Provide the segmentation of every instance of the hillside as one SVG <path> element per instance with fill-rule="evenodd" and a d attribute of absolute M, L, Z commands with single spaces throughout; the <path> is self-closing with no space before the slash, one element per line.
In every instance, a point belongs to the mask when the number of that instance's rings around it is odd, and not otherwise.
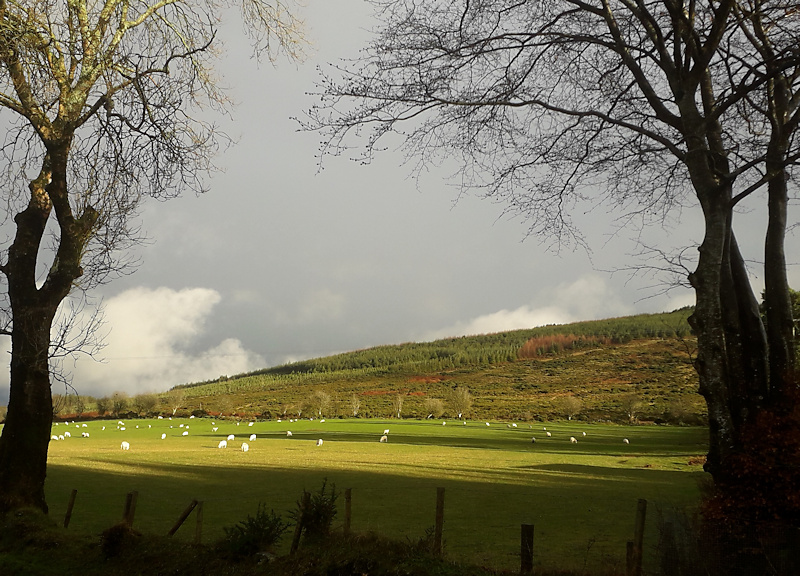
<path fill-rule="evenodd" d="M 464 414 L 471 419 L 544 420 L 569 417 L 595 421 L 664 421 L 674 423 L 700 423 L 705 417 L 705 404 L 697 392 L 697 377 L 690 363 L 694 344 L 687 321 L 690 308 L 672 312 L 551 326 L 486 335 L 378 347 L 294 363 L 218 380 L 181 386 L 184 407 L 192 411 L 243 417 L 351 416 L 368 417 L 400 417 L 456 417 L 457 407 L 452 393 L 456 389 L 468 389 L 472 404 Z"/>

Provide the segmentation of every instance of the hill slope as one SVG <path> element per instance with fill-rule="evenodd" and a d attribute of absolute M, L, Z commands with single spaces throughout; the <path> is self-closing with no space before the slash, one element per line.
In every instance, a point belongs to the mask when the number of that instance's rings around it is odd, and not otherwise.
<path fill-rule="evenodd" d="M 683 309 L 668 313 L 644 315 L 418 343 L 383 346 L 280 366 L 210 382 L 184 385 L 185 405 L 194 411 L 243 417 L 351 416 L 372 417 L 396 416 L 399 408 L 401 417 L 455 417 L 458 410 L 452 393 L 456 388 L 468 389 L 472 402 L 464 416 L 475 419 L 542 420 L 572 416 L 579 419 L 619 421 L 643 420 L 696 423 L 705 419 L 705 404 L 697 392 L 697 378 L 691 363 L 694 344 L 686 319 L 692 310 Z"/>

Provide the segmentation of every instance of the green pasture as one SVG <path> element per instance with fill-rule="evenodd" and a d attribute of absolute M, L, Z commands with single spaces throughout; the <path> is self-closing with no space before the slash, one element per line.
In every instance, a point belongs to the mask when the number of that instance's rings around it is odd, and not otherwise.
<path fill-rule="evenodd" d="M 698 481 L 706 475 L 689 460 L 705 452 L 706 431 L 701 428 L 603 425 L 567 422 L 541 424 L 486 422 L 371 420 L 285 421 L 236 422 L 205 419 L 126 420 L 124 432 L 115 420 L 53 425 L 54 436 L 69 431 L 72 437 L 51 442 L 46 488 L 51 517 L 63 517 L 72 488 L 79 491 L 69 530 L 95 535 L 121 519 L 127 492 L 139 491 L 134 527 L 143 532 L 166 533 L 193 498 L 204 501 L 203 541 L 208 543 L 223 536 L 223 529 L 254 513 L 260 501 L 283 515 L 295 505 L 303 490 L 317 491 L 325 478 L 340 491 L 352 488 L 352 529 L 357 532 L 374 531 L 393 538 L 417 540 L 434 524 L 436 487 L 445 487 L 444 553 L 454 560 L 505 569 L 519 568 L 519 525 L 531 522 L 535 527 L 535 564 L 551 568 L 624 567 L 625 542 L 632 538 L 637 500 L 644 497 L 649 503 L 645 544 L 651 548 L 657 543 L 656 510 L 693 504 L 698 498 Z M 195 531 L 193 515 L 174 537 L 192 539 Z M 218 442 L 233 433 L 237 439 L 219 450 Z M 344 517 L 343 496 L 339 501 L 338 526 Z M 378 442 L 385 429 L 389 429 L 388 443 Z M 119 448 L 123 439 L 131 444 L 128 452 Z M 250 445 L 248 453 L 240 450 L 242 441 Z"/>

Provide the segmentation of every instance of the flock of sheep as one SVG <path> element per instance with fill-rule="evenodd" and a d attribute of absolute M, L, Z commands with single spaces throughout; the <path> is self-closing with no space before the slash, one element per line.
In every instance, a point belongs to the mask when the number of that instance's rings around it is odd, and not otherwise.
<path fill-rule="evenodd" d="M 226 439 L 220 440 L 217 446 L 218 449 L 224 449 L 228 448 L 228 442 L 235 442 L 235 434 L 229 434 Z M 50 440 L 59 441 L 72 437 L 70 431 L 66 431 L 62 434 L 52 435 Z M 388 442 L 389 429 L 385 429 L 379 439 L 380 444 Z M 248 452 L 251 445 L 247 442 L 242 442 L 239 449 L 243 452 Z M 188 436 L 189 424 L 180 424 L 178 428 L 183 428 L 182 436 Z M 128 451 L 131 444 L 127 441 L 122 441 L 120 446 L 123 451 Z M 126 427 L 124 422 L 118 420 L 116 430 L 125 431 Z M 251 443 L 257 440 L 257 435 L 254 433 L 249 435 L 249 442 Z M 87 428 L 87 423 L 77 424 L 73 422 L 71 424 L 78 428 Z M 553 434 L 544 427 L 543 428 L 546 438 L 551 438 Z M 574 436 L 569 436 L 570 443 L 577 444 L 579 440 Z M 212 432 L 217 432 L 218 428 L 215 422 L 212 422 Z M 82 431 L 81 437 L 89 438 L 89 431 Z M 316 441 L 316 446 L 323 446 L 323 441 L 321 438 Z M 517 423 L 507 424 L 509 428 L 517 428 Z M 292 437 L 292 432 L 287 429 L 286 434 L 287 438 Z M 167 439 L 167 433 L 161 433 L 161 440 Z M 623 444 L 630 444 L 629 439 L 624 437 Z M 536 444 L 536 437 L 532 437 L 531 442 Z M 250 421 L 247 426 L 252 427 L 254 422 Z M 491 426 L 490 422 L 486 422 L 486 427 Z M 586 437 L 586 432 L 582 432 L 582 436 Z M 319 422 L 326 422 L 322 418 Z M 160 415 L 158 419 L 164 419 Z M 105 431 L 105 425 L 101 429 Z M 291 423 L 297 420 L 290 420 Z M 148 429 L 152 426 L 148 424 Z M 441 422 L 445 425 L 446 421 Z M 462 424 L 466 425 L 465 420 Z M 193 419 L 194 415 L 189 418 Z M 58 422 L 54 425 L 58 426 Z M 140 428 L 137 424 L 136 428 Z"/>

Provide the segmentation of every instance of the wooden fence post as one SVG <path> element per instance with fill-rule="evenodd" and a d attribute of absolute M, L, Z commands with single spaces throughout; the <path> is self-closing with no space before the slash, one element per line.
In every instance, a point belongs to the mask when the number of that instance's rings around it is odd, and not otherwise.
<path fill-rule="evenodd" d="M 196 509 L 196 518 L 195 541 L 195 545 L 200 545 L 202 537 L 203 517 L 203 501 L 198 501 Z"/>
<path fill-rule="evenodd" d="M 125 510 L 124 508 L 123 522 L 130 528 L 132 527 L 134 519 L 136 505 L 138 497 L 138 491 L 131 491 L 126 495 Z"/>
<path fill-rule="evenodd" d="M 641 576 L 642 570 L 643 548 L 643 539 L 644 535 L 647 501 L 643 499 L 638 499 L 634 535 L 634 539 L 632 549 L 632 556 L 629 568 L 629 572 L 630 576 Z"/>
<path fill-rule="evenodd" d="M 433 553 L 436 555 L 442 555 L 442 541 L 444 517 L 444 501 L 445 487 L 437 487 L 436 506 L 435 528 L 434 533 Z"/>
<path fill-rule="evenodd" d="M 301 509 L 295 529 L 290 551 L 290 554 L 294 554 L 298 548 L 304 525 L 306 512 L 310 503 L 310 493 L 304 491 L 302 499 Z"/>
<path fill-rule="evenodd" d="M 350 488 L 346 488 L 344 493 L 345 497 L 345 509 L 344 532 L 345 536 L 349 535 L 351 527 L 351 519 L 352 489 Z"/>
<path fill-rule="evenodd" d="M 534 530 L 534 525 L 530 524 L 521 524 L 521 556 L 520 573 L 524 575 L 527 574 L 531 574 L 533 570 L 533 552 Z"/>
<path fill-rule="evenodd" d="M 71 517 L 75 502 L 77 493 L 77 489 L 73 489 L 69 499 L 64 521 L 63 527 L 66 529 L 70 523 Z"/>
<path fill-rule="evenodd" d="M 171 529 L 169 530 L 168 535 L 169 537 L 173 536 L 180 527 L 185 521 L 194 509 L 198 504 L 198 500 L 193 500 L 186 509 L 185 509 Z"/>

